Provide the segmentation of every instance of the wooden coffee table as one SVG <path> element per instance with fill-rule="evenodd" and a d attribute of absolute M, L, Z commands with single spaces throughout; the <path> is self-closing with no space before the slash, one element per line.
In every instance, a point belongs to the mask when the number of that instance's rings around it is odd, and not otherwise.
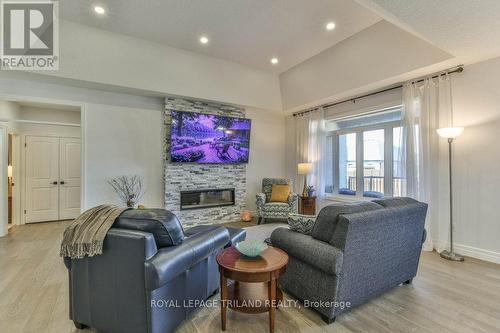
<path fill-rule="evenodd" d="M 282 301 L 283 297 L 282 293 L 277 284 L 277 280 L 285 271 L 288 260 L 288 255 L 280 249 L 273 247 L 268 247 L 259 257 L 253 258 L 246 257 L 239 253 L 233 246 L 222 251 L 217 257 L 217 261 L 219 266 L 221 290 L 221 324 L 223 332 L 226 328 L 226 315 L 227 307 L 239 312 L 248 313 L 256 313 L 269 312 L 269 329 L 271 333 L 274 332 L 275 313 L 278 303 Z M 228 286 L 228 279 L 235 282 Z"/>

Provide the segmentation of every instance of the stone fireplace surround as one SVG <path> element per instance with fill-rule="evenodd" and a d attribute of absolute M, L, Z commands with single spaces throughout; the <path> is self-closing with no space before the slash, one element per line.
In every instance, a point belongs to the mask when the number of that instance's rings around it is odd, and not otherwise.
<path fill-rule="evenodd" d="M 170 163 L 170 139 L 171 111 L 184 111 L 238 117 L 245 117 L 245 109 L 233 106 L 187 99 L 166 97 L 165 102 L 165 115 L 164 119 L 165 139 L 165 208 L 177 215 L 183 226 L 187 227 L 202 224 L 226 223 L 240 220 L 240 214 L 245 209 L 246 201 L 246 164 L 236 164 L 232 165 L 218 164 Z M 186 191 L 204 189 L 225 189 L 234 188 L 235 205 L 191 210 L 180 210 L 180 191 Z"/>

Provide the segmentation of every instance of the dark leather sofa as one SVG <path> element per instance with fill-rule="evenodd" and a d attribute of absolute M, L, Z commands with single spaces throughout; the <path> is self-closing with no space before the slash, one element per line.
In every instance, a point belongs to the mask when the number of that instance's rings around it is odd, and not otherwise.
<path fill-rule="evenodd" d="M 105 238 L 103 254 L 95 257 L 80 259 L 63 258 L 69 273 L 70 305 L 70 317 L 78 328 L 92 327 L 107 333 L 162 333 L 171 332 L 196 308 L 195 304 L 205 300 L 217 292 L 219 287 L 219 277 L 216 256 L 223 248 L 245 238 L 245 230 L 211 226 L 197 227 L 184 231 L 175 215 L 163 209 L 127 210 L 117 219 Z"/>

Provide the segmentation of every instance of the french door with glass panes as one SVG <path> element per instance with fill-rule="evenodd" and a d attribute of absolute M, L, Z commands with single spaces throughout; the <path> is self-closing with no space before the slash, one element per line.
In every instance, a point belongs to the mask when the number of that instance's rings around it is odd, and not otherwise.
<path fill-rule="evenodd" d="M 402 196 L 405 192 L 405 184 L 401 174 L 401 162 L 399 158 L 400 143 L 402 134 L 400 124 L 395 122 L 379 124 L 329 132 L 327 136 L 327 154 L 331 151 L 332 158 L 326 159 L 326 170 L 332 174 L 326 177 L 328 183 L 325 189 L 327 193 L 363 197 Z"/>

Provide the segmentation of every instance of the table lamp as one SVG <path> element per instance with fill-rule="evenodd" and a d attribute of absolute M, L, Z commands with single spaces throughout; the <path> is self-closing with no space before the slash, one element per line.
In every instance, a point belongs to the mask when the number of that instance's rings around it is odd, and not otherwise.
<path fill-rule="evenodd" d="M 464 127 L 450 127 L 446 128 L 441 128 L 436 130 L 439 136 L 448 140 L 449 149 L 449 180 L 450 202 L 449 206 L 450 208 L 450 250 L 445 250 L 440 253 L 440 256 L 445 259 L 453 261 L 464 261 L 464 257 L 458 254 L 454 253 L 453 246 L 453 207 L 452 184 L 452 143 L 454 139 L 461 135 L 464 130 Z"/>
<path fill-rule="evenodd" d="M 311 173 L 312 169 L 312 164 L 310 163 L 299 163 L 298 166 L 298 174 L 300 175 L 304 175 L 304 185 L 302 195 L 303 197 L 307 197 L 308 196 L 307 185 L 307 175 Z"/>

